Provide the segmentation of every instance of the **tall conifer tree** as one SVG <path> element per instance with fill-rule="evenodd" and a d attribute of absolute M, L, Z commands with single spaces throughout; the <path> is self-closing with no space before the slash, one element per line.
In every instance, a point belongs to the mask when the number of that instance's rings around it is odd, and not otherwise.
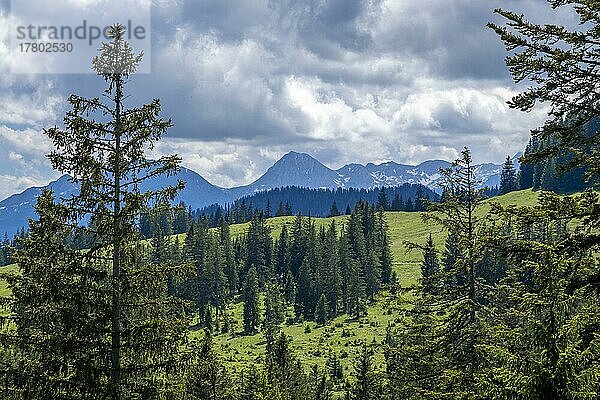
<path fill-rule="evenodd" d="M 503 165 L 501 173 L 499 190 L 501 194 L 505 194 L 517 190 L 517 176 L 512 160 L 508 156 Z"/>
<path fill-rule="evenodd" d="M 145 155 L 146 149 L 158 141 L 171 125 L 171 121 L 160 119 L 160 102 L 156 100 L 140 107 L 126 108 L 125 86 L 141 59 L 124 39 L 125 31 L 121 25 L 114 25 L 109 32 L 112 41 L 103 44 L 99 55 L 93 59 L 93 68 L 106 82 L 105 101 L 70 95 L 69 102 L 71 107 L 64 119 L 65 129 L 55 127 L 44 131 L 56 148 L 48 156 L 54 169 L 69 176 L 80 188 L 78 193 L 65 201 L 68 214 L 65 222 L 73 225 L 86 221 L 88 226 L 77 228 L 92 240 L 89 248 L 77 256 L 68 253 L 73 262 L 83 262 L 87 271 L 85 276 L 96 276 L 98 283 L 90 292 L 91 300 L 75 306 L 87 309 L 89 317 L 81 321 L 82 326 L 94 326 L 96 337 L 90 332 L 73 332 L 73 341 L 94 337 L 98 340 L 94 360 L 84 357 L 77 361 L 87 372 L 77 384 L 96 386 L 97 396 L 115 399 L 138 397 L 154 398 L 171 394 L 178 384 L 175 378 L 180 377 L 184 363 L 182 348 L 186 341 L 188 322 L 182 313 L 183 305 L 167 293 L 166 268 L 148 261 L 145 246 L 141 245 L 136 222 L 153 206 L 166 208 L 183 184 L 151 192 L 142 192 L 139 187 L 149 178 L 177 173 L 179 160 L 176 155 L 150 160 Z M 69 270 L 58 266 L 54 271 L 69 280 Z M 25 254 L 22 266 L 26 278 L 30 260 Z M 16 310 L 27 305 L 15 303 Z M 109 316 L 109 321 L 101 319 L 99 315 Z M 16 301 L 30 301 L 17 296 Z"/>
<path fill-rule="evenodd" d="M 253 265 L 248 272 L 244 281 L 243 294 L 244 305 L 243 312 L 244 332 L 248 334 L 254 334 L 259 325 L 259 297 L 258 278 L 256 269 Z"/>

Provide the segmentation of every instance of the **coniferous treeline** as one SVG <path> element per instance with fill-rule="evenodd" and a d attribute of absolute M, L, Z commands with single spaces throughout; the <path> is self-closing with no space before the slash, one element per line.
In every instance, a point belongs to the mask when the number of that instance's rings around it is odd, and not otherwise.
<path fill-rule="evenodd" d="M 582 191 L 590 187 L 590 183 L 586 182 L 585 175 L 587 168 L 583 166 L 577 166 L 576 155 L 568 149 L 563 149 L 557 154 L 552 153 L 559 143 L 559 139 L 551 135 L 547 137 L 532 136 L 529 141 L 524 153 L 525 160 L 521 165 L 518 177 L 518 184 L 521 189 L 533 188 L 535 190 L 541 189 L 554 191 L 560 193 L 572 193 Z M 594 118 L 584 124 L 579 130 L 584 133 L 580 135 L 585 138 L 592 138 L 600 126 L 600 118 Z M 592 150 L 589 146 L 581 151 L 587 153 Z M 544 154 L 541 158 L 536 155 Z"/>
<path fill-rule="evenodd" d="M 233 238 L 224 217 L 217 229 L 210 230 L 208 218 L 188 222 L 186 240 L 171 235 L 175 213 L 163 212 L 181 185 L 156 192 L 139 193 L 136 182 L 148 178 L 144 152 L 171 124 L 161 118 L 159 101 L 138 108 L 124 109 L 123 85 L 140 60 L 122 40 L 123 28 L 118 25 L 109 30 L 114 42 L 104 45 L 93 67 L 106 79 L 108 103 L 72 96 L 63 131 L 55 127 L 46 132 L 57 148 L 50 157 L 54 167 L 81 182 L 82 191 L 65 203 L 57 203 L 50 190 L 42 192 L 35 207 L 40 219 L 30 221 L 30 230 L 13 247 L 19 273 L 4 273 L 12 295 L 2 299 L 3 312 L 0 336 L 0 392 L 5 399 L 221 399 L 328 400 L 334 397 L 356 400 L 437 399 L 597 399 L 600 395 L 600 234 L 600 196 L 591 189 L 569 197 L 543 191 L 536 206 L 490 204 L 487 215 L 482 210 L 483 193 L 476 180 L 470 152 L 466 149 L 452 167 L 441 171 L 444 192 L 440 202 L 429 202 L 423 218 L 448 233 L 443 251 L 430 236 L 425 245 L 408 243 L 408 247 L 424 251 L 420 278 L 388 329 L 385 342 L 385 371 L 376 370 L 370 346 L 361 341 L 350 381 L 335 354 L 328 356 L 325 368 L 304 369 L 280 326 L 287 320 L 313 319 L 320 325 L 339 314 L 365 315 L 365 306 L 386 284 L 395 282 L 383 209 L 389 199 L 379 192 L 378 207 L 359 201 L 343 226 L 318 227 L 312 219 L 299 216 L 274 239 L 263 215 L 255 213 L 245 234 Z M 508 22 L 507 28 L 490 24 L 512 52 L 506 60 L 517 81 L 533 76 L 535 85 L 513 99 L 509 105 L 527 111 L 543 100 L 551 103 L 552 112 L 543 128 L 533 135 L 535 140 L 556 142 L 528 159 L 571 153 L 573 162 L 594 185 L 600 180 L 600 134 L 581 135 L 581 128 L 597 117 L 598 94 L 593 91 L 598 77 L 598 4 L 585 1 L 550 1 L 554 7 L 571 4 L 581 20 L 580 33 L 551 25 L 533 25 L 520 14 L 497 10 Z M 265 334 L 266 355 L 232 377 L 213 350 L 211 331 L 238 331 L 224 304 L 237 299 L 243 302 L 243 332 Z M 175 173 L 177 156 L 154 161 L 154 174 Z M 201 343 L 190 343 L 188 334 L 193 314 L 206 331 Z M 147 213 L 151 240 L 139 236 L 138 222 Z M 88 226 L 77 226 L 86 214 L 92 219 Z M 503 188 L 515 178 L 508 169 Z M 90 119 L 97 111 L 104 119 Z M 93 245 L 76 250 L 89 240 Z"/>
<path fill-rule="evenodd" d="M 18 234 L 14 235 L 13 239 L 10 241 L 8 234 L 4 234 L 4 238 L 0 244 L 0 266 L 4 266 L 6 265 L 13 264 L 14 262 L 12 254 L 13 254 L 15 248 L 19 247 L 19 240 L 24 239 L 27 235 L 26 231 L 23 227 Z"/>
<path fill-rule="evenodd" d="M 241 223 L 249 221 L 257 211 L 261 211 L 267 218 L 273 216 L 287 216 L 301 214 L 306 216 L 321 217 L 335 216 L 345 214 L 350 214 L 356 204 L 361 201 L 384 206 L 385 211 L 423 211 L 423 199 L 434 200 L 440 197 L 434 191 L 422 185 L 405 184 L 400 186 L 369 189 L 348 188 L 328 189 L 312 189 L 293 186 L 278 188 L 248 196 L 243 197 L 226 206 L 214 205 L 194 211 L 195 216 L 208 215 L 211 225 L 215 226 L 221 216 L 231 223 Z M 381 200 L 382 195 L 386 196 L 385 201 Z"/>
<path fill-rule="evenodd" d="M 424 251 L 421 276 L 411 308 L 407 309 L 399 326 L 389 328 L 386 343 L 386 373 L 387 395 L 393 399 L 451 398 L 462 399 L 514 398 L 518 399 L 541 398 L 547 399 L 597 398 L 600 385 L 598 336 L 589 332 L 597 331 L 599 314 L 597 283 L 598 259 L 589 250 L 598 246 L 596 235 L 588 236 L 583 226 L 569 232 L 568 224 L 582 214 L 593 216 L 598 203 L 598 195 L 590 191 L 569 199 L 545 191 L 536 207 L 501 206 L 492 202 L 492 210 L 486 218 L 481 217 L 482 193 L 477 190 L 469 153 L 466 149 L 455 170 L 445 170 L 445 195 L 440 203 L 431 204 L 424 218 L 440 225 L 448 234 L 443 250 L 437 249 L 431 237 L 424 246 L 409 244 Z"/>
<path fill-rule="evenodd" d="M 366 315 L 368 305 L 380 290 L 397 284 L 396 276 L 392 271 L 392 259 L 385 213 L 366 202 L 358 202 L 345 224 L 333 221 L 327 226 L 317 226 L 314 219 L 297 215 L 291 223 L 283 225 L 275 240 L 262 212 L 254 215 L 246 232 L 240 236 L 232 237 L 228 223 L 222 218 L 216 229 L 210 229 L 207 217 L 191 222 L 184 241 L 162 230 L 162 226 L 170 226 L 169 221 L 158 216 L 150 220 L 153 236 L 146 250 L 153 261 L 189 264 L 194 272 L 188 276 L 167 277 L 168 291 L 188 303 L 187 313 L 193 315 L 205 332 L 186 380 L 186 392 L 199 399 L 252 399 L 261 396 L 277 399 L 334 399 L 334 387 L 343 389 L 350 398 L 371 393 L 383 393 L 373 366 L 372 353 L 365 343 L 356 357 L 354 368 L 355 383 L 349 384 L 336 354 L 329 354 L 325 368 L 313 367 L 308 371 L 291 349 L 291 338 L 281 331 L 281 325 L 310 319 L 321 325 L 344 313 L 357 319 Z M 263 361 L 232 375 L 213 350 L 212 333 L 255 334 L 260 331 L 266 338 L 266 352 Z M 243 315 L 238 322 L 227 312 L 229 303 L 243 302 Z"/>
<path fill-rule="evenodd" d="M 234 203 L 223 206 L 216 204 L 201 209 L 193 210 L 182 203 L 168 210 L 164 210 L 164 214 L 158 217 L 147 214 L 142 215 L 140 222 L 140 231 L 145 237 L 150 238 L 153 231 L 152 224 L 160 224 L 163 231 L 168 230 L 174 234 L 186 233 L 192 221 L 204 219 L 207 226 L 212 228 L 217 227 L 222 219 L 231 224 L 249 222 L 257 214 L 261 214 L 265 218 L 284 216 L 300 215 L 316 217 L 330 217 L 342 215 L 350 215 L 358 202 L 365 202 L 387 211 L 424 211 L 424 201 L 434 201 L 439 198 L 438 194 L 421 185 L 405 184 L 397 187 L 385 187 L 373 189 L 357 189 L 353 188 L 332 190 L 326 189 L 311 189 L 292 186 L 274 189 L 238 199 Z"/>

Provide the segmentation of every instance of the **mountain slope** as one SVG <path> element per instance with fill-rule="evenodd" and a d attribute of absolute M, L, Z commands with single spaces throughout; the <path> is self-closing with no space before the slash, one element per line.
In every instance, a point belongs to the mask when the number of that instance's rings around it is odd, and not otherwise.
<path fill-rule="evenodd" d="M 451 165 L 449 162 L 436 160 L 434 161 L 427 161 L 416 166 L 399 164 L 394 162 L 388 162 L 377 165 L 370 163 L 365 166 L 358 164 L 352 164 L 341 168 L 337 171 L 343 176 L 345 187 L 365 187 L 396 186 L 404 183 L 421 184 L 435 190 L 437 187 L 437 181 L 440 177 L 439 172 L 439 168 L 446 168 Z"/>
<path fill-rule="evenodd" d="M 70 181 L 69 176 L 65 175 L 44 187 L 34 187 L 27 189 L 21 193 L 13 195 L 0 202 L 0 234 L 6 232 L 11 235 L 27 225 L 28 218 L 36 218 L 34 207 L 37 198 L 44 189 L 52 189 L 56 198 L 67 198 L 76 193 L 78 187 Z M 213 203 L 225 203 L 231 201 L 231 197 L 227 189 L 220 188 L 211 184 L 193 170 L 182 168 L 176 176 L 166 177 L 155 177 L 143 183 L 139 189 L 143 191 L 156 190 L 168 186 L 176 185 L 178 180 L 186 181 L 186 188 L 176 197 L 175 202 L 184 202 L 193 208 L 200 208 Z"/>
<path fill-rule="evenodd" d="M 251 184 L 237 188 L 230 189 L 234 193 L 243 193 L 243 195 L 284 186 L 297 186 L 311 188 L 334 188 L 339 186 L 335 182 L 339 178 L 339 174 L 327 167 L 311 156 L 305 153 L 289 152 L 268 169 L 265 174 Z"/>
<path fill-rule="evenodd" d="M 57 197 L 68 197 L 75 192 L 75 186 L 69 180 L 69 176 L 64 176 L 44 187 L 35 187 L 29 188 L 21 193 L 13 195 L 0 202 L 0 232 L 6 232 L 13 234 L 27 224 L 28 218 L 35 218 L 34 206 L 37 198 L 42 192 L 46 188 L 52 189 Z"/>

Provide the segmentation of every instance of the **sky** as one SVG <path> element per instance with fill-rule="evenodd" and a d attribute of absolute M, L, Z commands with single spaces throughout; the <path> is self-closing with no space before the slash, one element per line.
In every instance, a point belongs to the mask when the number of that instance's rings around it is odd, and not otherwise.
<path fill-rule="evenodd" d="M 152 0 L 150 74 L 136 74 L 128 85 L 128 106 L 135 106 L 160 97 L 164 115 L 175 123 L 151 155 L 178 153 L 183 158 L 183 165 L 196 171 L 217 186 L 230 187 L 252 182 L 289 150 L 307 152 L 334 169 L 348 163 L 384 162 L 417 163 L 430 159 L 453 160 L 464 146 L 470 146 L 476 162 L 500 162 L 507 156 L 523 150 L 532 129 L 542 124 L 546 111 L 543 106 L 528 114 L 509 109 L 505 102 L 519 91 L 504 65 L 505 50 L 495 33 L 485 26 L 488 21 L 502 22 L 492 11 L 496 7 L 522 12 L 535 22 L 553 22 L 576 25 L 576 17 L 567 10 L 552 10 L 545 0 L 419 0 Z M 67 99 L 71 93 L 95 97 L 103 90 L 103 80 L 92 74 L 13 74 L 11 67 L 18 61 L 8 41 L 0 42 L 0 199 L 34 185 L 43 185 L 61 175 L 52 170 L 45 156 L 53 146 L 42 133 L 44 128 L 60 125 L 68 108 Z M 119 0 L 69 0 L 71 11 L 96 2 L 117 10 Z M 10 16 L 0 13 L 0 38 L 7 36 L 4 20 Z"/>

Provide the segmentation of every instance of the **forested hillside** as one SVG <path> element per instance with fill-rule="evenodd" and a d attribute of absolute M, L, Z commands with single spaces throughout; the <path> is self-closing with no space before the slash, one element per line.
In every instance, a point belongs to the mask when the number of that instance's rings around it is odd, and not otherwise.
<path fill-rule="evenodd" d="M 488 24 L 510 52 L 505 61 L 515 81 L 528 83 L 509 103 L 510 107 L 529 112 L 542 102 L 551 105 L 545 125 L 532 131 L 532 143 L 523 160 L 535 169 L 517 173 L 510 157 L 504 165 L 497 199 L 486 196 L 470 149 L 465 146 L 451 165 L 438 171 L 439 198 L 424 194 L 400 201 L 400 193 L 390 201 L 385 189 L 377 190 L 377 202 L 360 199 L 343 213 L 332 200 L 328 219 L 297 215 L 268 218 L 273 213 L 253 206 L 234 216 L 232 209 L 193 218 L 183 207 L 172 207 L 185 182 L 143 192 L 143 183 L 158 176 L 176 176 L 181 160 L 176 154 L 150 158 L 149 153 L 173 124 L 162 115 L 160 100 L 139 106 L 129 106 L 128 83 L 141 60 L 126 40 L 125 28 L 117 23 L 109 29 L 110 37 L 91 64 L 107 88 L 97 99 L 71 95 L 63 125 L 44 130 L 54 149 L 48 156 L 53 169 L 68 175 L 81 190 L 61 202 L 51 190 L 43 190 L 35 202 L 36 217 L 2 256 L 15 264 L 2 268 L 0 350 L 0 397 L 7 399 L 190 399 L 233 400 L 560 399 L 599 399 L 600 391 L 600 194 L 590 189 L 570 194 L 518 189 L 519 181 L 540 179 L 542 187 L 579 190 L 557 184 L 550 172 L 563 168 L 595 188 L 600 182 L 600 138 L 594 124 L 600 112 L 598 90 L 600 5 L 587 1 L 550 1 L 553 8 L 566 7 L 580 17 L 579 31 L 573 33 L 561 26 L 533 24 L 516 12 L 495 10 L 502 23 Z M 409 201 L 422 212 L 390 211 Z M 290 215 L 282 197 L 277 206 Z"/>

